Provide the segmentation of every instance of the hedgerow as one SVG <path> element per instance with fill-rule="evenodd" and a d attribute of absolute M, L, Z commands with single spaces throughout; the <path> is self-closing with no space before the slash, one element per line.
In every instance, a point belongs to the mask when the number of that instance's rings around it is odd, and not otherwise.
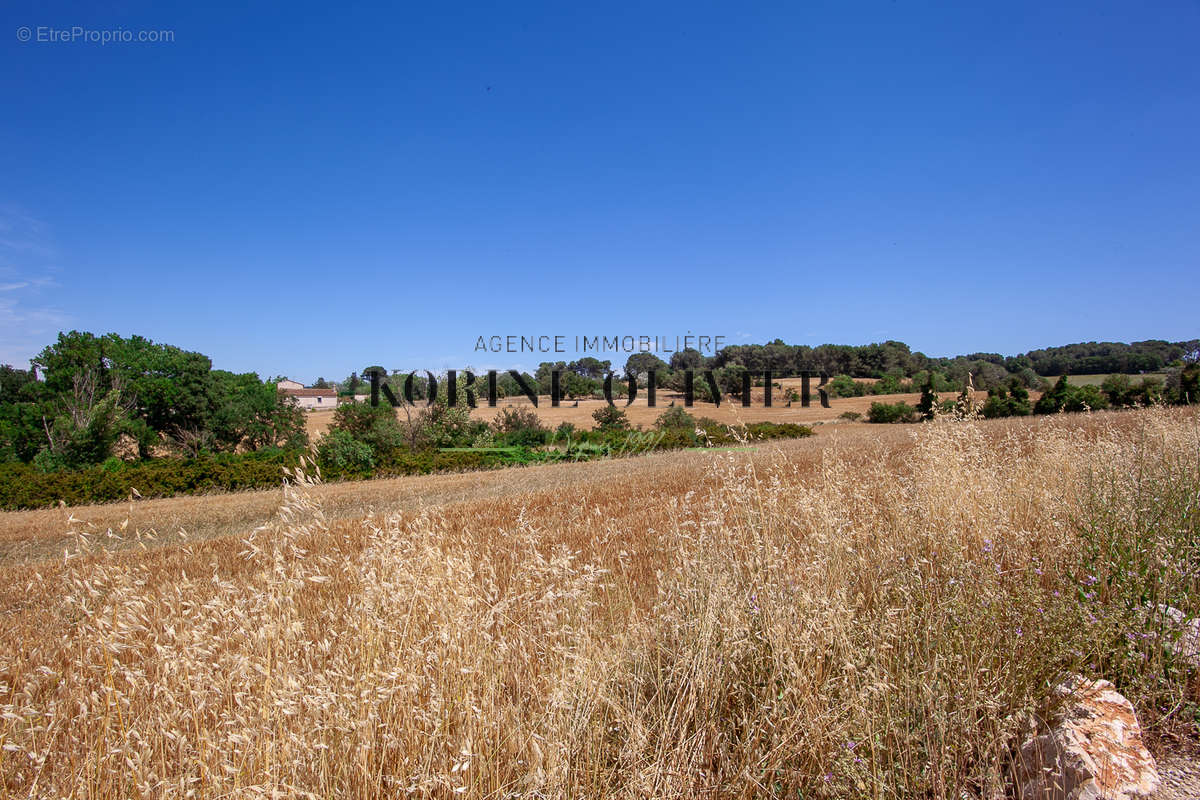
<path fill-rule="evenodd" d="M 479 448 L 409 449 L 401 445 L 382 453 L 347 452 L 356 442 L 351 436 L 317 449 L 319 465 L 325 480 L 355 480 L 448 472 L 460 472 L 564 461 L 578 461 L 697 446 L 733 444 L 741 440 L 796 438 L 813 435 L 811 429 L 803 425 L 762 422 L 735 429 L 701 418 L 698 429 L 672 428 L 659 431 L 565 431 L 562 437 L 545 432 L 541 442 L 550 441 L 549 447 L 516 446 Z M 134 495 L 147 498 L 227 492 L 276 487 L 282 483 L 286 468 L 298 465 L 299 453 L 274 449 L 241 454 L 224 454 L 189 459 L 159 458 L 126 463 L 113 458 L 91 468 L 44 471 L 31 464 L 0 463 L 0 510 L 47 508 L 57 505 L 82 505 L 123 501 Z M 520 442 L 520 430 L 509 434 Z"/>

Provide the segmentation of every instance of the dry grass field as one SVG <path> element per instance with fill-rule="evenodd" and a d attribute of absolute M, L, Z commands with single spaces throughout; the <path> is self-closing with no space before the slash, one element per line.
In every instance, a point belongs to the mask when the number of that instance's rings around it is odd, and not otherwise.
<path fill-rule="evenodd" d="M 1009 775 L 1012 742 L 1047 713 L 1048 688 L 1072 670 L 1109 677 L 1134 700 L 1156 739 L 1195 735 L 1200 685 L 1152 639 L 1141 596 L 1197 613 L 1200 421 L 1191 410 L 1146 411 L 910 426 L 822 426 L 816 438 L 728 450 L 671 452 L 630 459 L 331 485 L 299 485 L 264 492 L 0 515 L 0 797 L 806 797 L 988 797 Z"/>

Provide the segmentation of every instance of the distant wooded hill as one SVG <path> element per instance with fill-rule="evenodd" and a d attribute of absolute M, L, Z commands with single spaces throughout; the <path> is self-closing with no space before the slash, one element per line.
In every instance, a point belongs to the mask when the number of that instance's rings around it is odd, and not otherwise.
<path fill-rule="evenodd" d="M 780 374 L 815 367 L 830 373 L 867 378 L 880 378 L 890 374 L 912 375 L 929 370 L 947 372 L 974 362 L 993 364 L 1013 374 L 1027 369 L 1041 376 L 1056 376 L 1064 374 L 1139 373 L 1159 370 L 1200 351 L 1200 340 L 1174 342 L 1154 340 L 1129 343 L 1107 342 L 1086 342 L 1036 350 L 1013 356 L 990 353 L 972 353 L 951 358 L 931 357 L 913 351 L 903 342 L 891 341 L 860 346 L 826 344 L 814 347 L 787 344 L 778 339 L 766 345 L 737 345 L 726 347 L 712 358 L 708 365 L 717 368 L 736 364 L 752 370 L 771 369 Z"/>

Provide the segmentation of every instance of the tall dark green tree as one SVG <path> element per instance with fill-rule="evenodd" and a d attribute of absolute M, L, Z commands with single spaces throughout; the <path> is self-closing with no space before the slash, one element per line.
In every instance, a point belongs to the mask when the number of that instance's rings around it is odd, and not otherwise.
<path fill-rule="evenodd" d="M 931 419 L 935 416 L 938 400 L 938 396 L 935 389 L 935 374 L 930 371 L 926 382 L 923 386 L 920 399 L 917 405 L 917 410 L 923 420 L 927 420 Z"/>
<path fill-rule="evenodd" d="M 0 403 L 18 402 L 24 399 L 30 399 L 27 392 L 23 395 L 26 387 L 37 384 L 36 376 L 33 370 L 24 370 L 15 368 L 10 365 L 0 365 Z"/>
<path fill-rule="evenodd" d="M 188 454 L 276 446 L 298 447 L 307 444 L 303 413 L 279 394 L 273 383 L 265 383 L 252 374 L 237 376 L 213 369 L 207 356 L 137 336 L 125 337 L 74 331 L 62 334 L 32 361 L 45 377 L 36 393 L 25 386 L 22 391 L 39 397 L 37 402 L 47 459 L 74 466 L 104 460 L 112 451 L 112 444 L 121 433 L 133 436 L 143 457 L 151 455 L 158 446 L 173 443 Z M 4 435 L 12 443 L 3 451 L 28 454 L 24 436 Z M 11 428 L 29 417 L 5 413 Z"/>
<path fill-rule="evenodd" d="M 589 356 L 570 363 L 568 369 L 583 378 L 595 380 L 602 379 L 611 370 L 611 361 L 607 360 L 600 360 Z"/>
<path fill-rule="evenodd" d="M 678 371 L 687 369 L 696 370 L 701 370 L 705 368 L 706 364 L 706 358 L 700 351 L 693 348 L 685 348 L 685 349 L 677 351 L 672 354 L 669 362 L 669 366 L 672 371 Z"/>
<path fill-rule="evenodd" d="M 659 357 L 649 352 L 640 352 L 632 354 L 627 360 L 624 369 L 626 376 L 634 375 L 641 376 L 655 369 L 658 378 L 664 378 L 669 370 L 669 366 Z"/>

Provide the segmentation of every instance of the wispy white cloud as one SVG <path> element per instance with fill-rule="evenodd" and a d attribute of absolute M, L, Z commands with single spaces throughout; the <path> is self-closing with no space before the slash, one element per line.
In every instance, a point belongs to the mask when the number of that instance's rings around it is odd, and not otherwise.
<path fill-rule="evenodd" d="M 52 290 L 58 286 L 52 275 L 57 252 L 46 225 L 32 216 L 12 207 L 0 207 L 0 362 L 21 366 L 55 338 L 57 332 L 69 326 L 72 318 L 52 302 Z"/>

